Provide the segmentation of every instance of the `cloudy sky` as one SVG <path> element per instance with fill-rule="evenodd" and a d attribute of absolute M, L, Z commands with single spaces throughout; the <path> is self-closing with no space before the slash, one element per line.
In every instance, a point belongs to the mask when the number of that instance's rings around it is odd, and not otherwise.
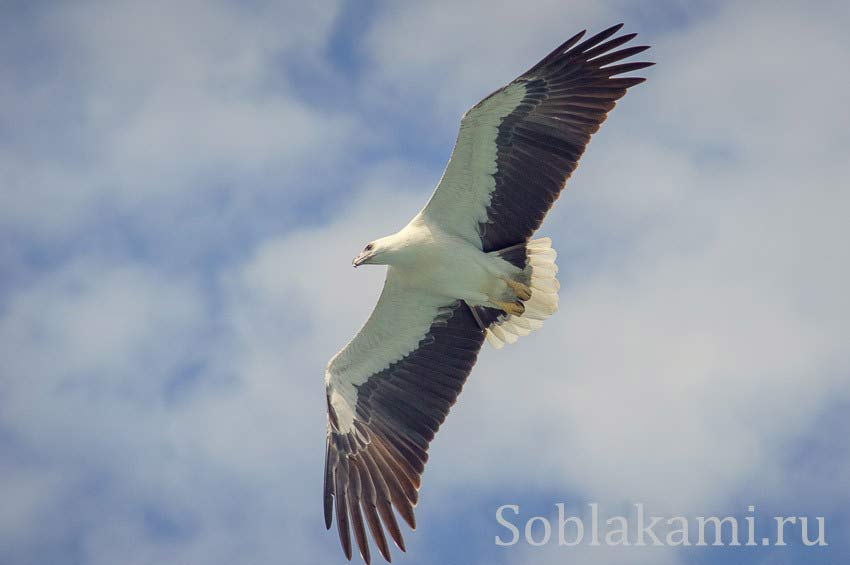
<path fill-rule="evenodd" d="M 837 563 L 850 552 L 850 380 L 849 113 L 847 109 L 850 6 L 844 1 L 714 3 L 539 0 L 514 3 L 337 1 L 34 2 L 9 0 L 0 11 L 0 564 L 261 564 L 342 562 L 335 531 L 326 533 L 320 513 L 325 426 L 324 364 L 367 317 L 380 289 L 383 268 L 351 270 L 350 260 L 366 241 L 399 228 L 418 210 L 443 171 L 462 111 L 521 72 L 578 29 L 598 30 L 621 21 L 652 47 L 648 81 L 628 94 L 599 133 L 542 230 L 559 252 L 562 309 L 537 333 L 500 352 L 487 348 L 433 448 L 418 507 L 419 526 L 397 563 Z M 760 521 L 776 515 L 825 516 L 828 548 L 787 547 L 715 548 L 495 547 L 497 506 L 518 503 L 522 517 L 555 515 L 558 501 L 579 513 L 592 500 L 614 515 L 639 502 L 660 515 L 744 515 L 752 504 Z"/>

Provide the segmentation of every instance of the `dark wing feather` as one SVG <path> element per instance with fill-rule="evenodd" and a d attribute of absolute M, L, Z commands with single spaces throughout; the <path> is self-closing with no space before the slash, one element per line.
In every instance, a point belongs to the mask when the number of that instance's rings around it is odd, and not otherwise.
<path fill-rule="evenodd" d="M 528 240 L 538 228 L 575 168 L 590 139 L 627 89 L 646 80 L 642 78 L 613 78 L 618 75 L 648 67 L 654 63 L 638 62 L 611 65 L 648 49 L 645 45 L 615 50 L 634 38 L 636 34 L 628 34 L 610 39 L 622 28 L 620 23 L 580 43 L 584 32 L 572 37 L 511 84 L 522 84 L 527 92 L 517 108 L 504 118 L 498 128 L 495 185 L 487 210 L 487 220 L 478 226 L 483 251 L 499 250 Z"/>
<path fill-rule="evenodd" d="M 335 508 L 340 540 L 346 557 L 350 559 L 352 554 L 351 531 L 364 561 L 370 562 L 369 545 L 366 536 L 365 522 L 380 553 L 389 562 L 391 557 L 384 529 L 403 552 L 406 548 L 393 512 L 393 508 L 411 528 L 415 528 L 414 508 L 417 502 L 421 476 L 428 458 L 427 449 L 461 390 L 477 358 L 484 336 L 466 304 L 457 301 L 435 320 L 426 336 L 411 354 L 371 377 L 357 388 L 354 429 L 343 434 L 339 429 L 336 414 L 328 401 L 329 416 L 324 487 L 325 524 L 330 529 Z"/>

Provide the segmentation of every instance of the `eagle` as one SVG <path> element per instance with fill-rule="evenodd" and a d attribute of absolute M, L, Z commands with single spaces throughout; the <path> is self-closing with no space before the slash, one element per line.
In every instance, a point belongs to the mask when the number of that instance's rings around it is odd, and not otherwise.
<path fill-rule="evenodd" d="M 558 308 L 556 255 L 549 238 L 531 239 L 577 165 L 591 137 L 627 90 L 646 79 L 621 75 L 651 66 L 651 62 L 623 62 L 649 46 L 622 47 L 637 34 L 617 35 L 623 23 L 583 40 L 585 30 L 570 38 L 520 76 L 474 105 L 462 118 L 456 143 L 443 175 L 426 206 L 399 232 L 368 243 L 353 261 L 353 265 L 387 265 L 383 291 L 371 315 L 353 339 L 329 361 L 324 375 L 328 416 L 323 498 L 325 526 L 330 529 L 335 515 L 341 545 L 347 560 L 352 558 L 351 531 L 364 562 L 371 563 L 366 527 L 383 558 L 392 561 L 386 533 L 402 552 L 406 548 L 395 514 L 415 530 L 414 511 L 430 444 L 461 391 L 485 340 L 498 348 L 532 332 Z"/>

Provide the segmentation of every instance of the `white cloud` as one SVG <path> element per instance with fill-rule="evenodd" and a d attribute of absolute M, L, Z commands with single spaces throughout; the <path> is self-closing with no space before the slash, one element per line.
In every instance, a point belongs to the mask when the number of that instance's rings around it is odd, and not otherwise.
<path fill-rule="evenodd" d="M 0 116 L 24 134 L 0 156 L 6 195 L 0 225 L 30 234 L 67 235 L 100 220 L 94 212 L 105 208 L 112 214 L 143 215 L 146 209 L 179 205 L 185 199 L 204 202 L 206 191 L 234 184 L 241 193 L 263 189 L 264 185 L 245 181 L 268 176 L 295 180 L 304 170 L 301 165 L 315 159 L 319 150 L 325 158 L 340 158 L 354 127 L 354 116 L 331 109 L 321 109 L 300 97 L 289 82 L 283 60 L 327 66 L 319 54 L 333 28 L 339 2 L 328 1 L 297 8 L 282 3 L 256 9 L 228 2 L 135 3 L 131 2 L 84 2 L 39 12 L 32 35 L 33 49 L 45 50 L 49 61 L 36 81 L 29 79 L 28 61 L 20 61 L 7 79 L 17 86 L 0 97 Z M 274 188 L 297 193 L 298 185 L 290 181 Z"/>
<path fill-rule="evenodd" d="M 607 2 L 575 3 L 567 7 L 559 0 L 544 0 L 528 4 L 497 4 L 477 0 L 460 3 L 442 1 L 390 4 L 379 14 L 365 39 L 364 50 L 373 61 L 372 72 L 364 80 L 375 92 L 370 91 L 384 105 L 400 112 L 410 112 L 409 101 L 424 102 L 428 120 L 436 117 L 438 125 L 455 130 L 458 117 L 481 98 L 511 80 L 569 36 L 585 27 L 598 31 L 618 22 L 612 20 L 618 17 Z M 437 110 L 433 116 L 427 111 L 430 104 Z"/>
<path fill-rule="evenodd" d="M 784 1 L 776 3 L 727 4 L 717 17 L 706 20 L 699 25 L 671 34 L 659 43 L 658 48 L 665 56 L 665 65 L 675 65 L 677 73 L 657 73 L 658 99 L 665 111 L 658 114 L 659 122 L 696 142 L 705 141 L 731 146 L 731 150 L 756 159 L 800 159 L 804 162 L 821 157 L 835 158 L 833 151 L 848 143 L 846 132 L 850 123 L 850 114 L 841 108 L 839 93 L 848 84 L 844 73 L 836 72 L 835 65 L 847 55 L 847 42 L 844 28 L 850 16 L 850 9 L 845 2 L 823 2 L 815 13 L 807 12 L 797 3 Z M 783 162 L 781 169 L 802 167 Z M 765 18 L 766 7 L 770 18 Z M 677 127 L 688 123 L 688 128 Z"/>

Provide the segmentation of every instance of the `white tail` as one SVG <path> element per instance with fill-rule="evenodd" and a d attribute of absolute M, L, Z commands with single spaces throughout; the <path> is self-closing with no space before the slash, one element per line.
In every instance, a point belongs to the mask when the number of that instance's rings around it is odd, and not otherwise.
<path fill-rule="evenodd" d="M 498 349 L 503 347 L 505 343 L 515 343 L 519 336 L 526 336 L 532 331 L 542 326 L 544 320 L 557 311 L 559 283 L 556 277 L 558 268 L 555 262 L 558 253 L 551 247 L 551 239 L 547 237 L 529 241 L 526 245 L 527 266 L 525 271 L 530 273 L 529 282 L 531 297 L 524 302 L 525 310 L 521 316 L 507 315 L 501 316 L 486 329 L 486 337 L 491 344 Z"/>

